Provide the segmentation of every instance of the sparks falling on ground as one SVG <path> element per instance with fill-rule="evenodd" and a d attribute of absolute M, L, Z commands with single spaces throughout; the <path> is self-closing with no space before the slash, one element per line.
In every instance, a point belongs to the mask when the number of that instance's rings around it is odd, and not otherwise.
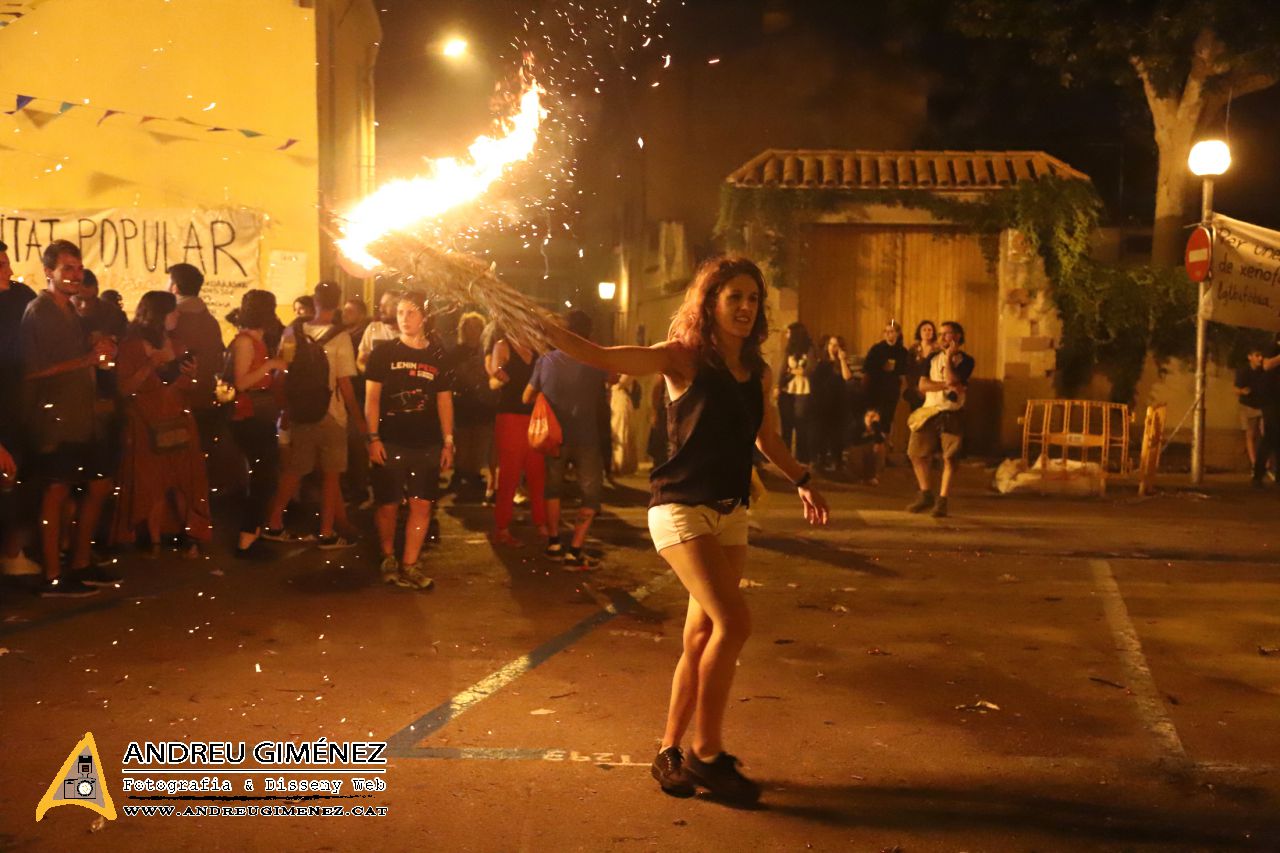
<path fill-rule="evenodd" d="M 515 115 L 501 123 L 500 134 L 479 137 L 469 146 L 467 159 L 447 157 L 429 161 L 429 173 L 421 177 L 390 182 L 356 204 L 343 218 L 339 225 L 341 236 L 335 243 L 350 261 L 370 270 L 378 268 L 382 262 L 370 252 L 370 245 L 391 234 L 410 230 L 440 218 L 462 206 L 475 201 L 489 191 L 504 175 L 511 166 L 528 160 L 535 150 L 541 125 L 548 114 L 541 101 L 543 91 L 534 80 L 528 79 L 518 99 L 519 108 Z"/>

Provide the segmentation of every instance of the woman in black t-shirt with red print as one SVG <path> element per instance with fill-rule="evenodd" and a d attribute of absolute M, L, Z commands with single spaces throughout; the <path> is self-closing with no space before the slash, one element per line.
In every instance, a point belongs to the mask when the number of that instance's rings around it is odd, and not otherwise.
<path fill-rule="evenodd" d="M 451 382 L 443 349 L 426 337 L 425 296 L 417 291 L 404 294 L 397 307 L 398 338 L 373 350 L 366 365 L 366 411 L 371 477 L 376 504 L 375 521 L 382 552 L 381 572 L 383 581 L 410 588 L 427 589 L 434 583 L 423 571 L 421 556 L 433 502 L 439 498 L 439 474 L 452 467 L 454 448 Z M 394 551 L 396 520 L 399 505 L 406 496 L 410 507 L 402 558 L 398 563 Z"/>

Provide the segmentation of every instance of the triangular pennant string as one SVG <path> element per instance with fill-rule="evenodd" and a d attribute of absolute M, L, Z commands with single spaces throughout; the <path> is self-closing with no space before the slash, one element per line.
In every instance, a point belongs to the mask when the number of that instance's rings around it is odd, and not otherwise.
<path fill-rule="evenodd" d="M 212 133 L 236 131 L 248 140 L 269 135 L 259 131 L 246 128 L 231 128 L 220 126 L 210 126 L 183 116 L 168 118 L 162 116 L 137 114 L 126 110 L 112 109 L 105 109 L 95 124 L 100 127 L 107 119 L 117 115 L 137 117 L 139 126 L 158 121 L 174 121 Z M 0 110 L 2 114 L 13 115 L 25 109 L 36 100 L 40 100 L 41 96 L 15 94 L 15 107 L 11 110 Z M 71 101 L 60 101 L 56 115 L 63 115 L 75 108 L 80 107 L 82 103 Z M 298 138 L 287 138 L 274 150 L 283 151 L 290 149 L 300 141 Z"/>

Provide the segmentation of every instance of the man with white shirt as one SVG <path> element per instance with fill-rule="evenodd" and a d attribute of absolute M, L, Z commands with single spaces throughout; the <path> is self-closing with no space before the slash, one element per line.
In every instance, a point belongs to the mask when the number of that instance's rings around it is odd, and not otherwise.
<path fill-rule="evenodd" d="M 919 495 L 906 510 L 917 514 L 931 509 L 933 517 L 945 517 L 948 513 L 948 496 L 954 469 L 954 458 L 961 449 L 963 437 L 963 413 L 968 381 L 974 370 L 975 360 L 963 351 L 964 331 L 958 322 L 950 321 L 942 324 L 939 337 L 941 348 L 928 358 L 926 374 L 919 379 L 918 389 L 926 397 L 921 411 L 933 412 L 924 422 L 913 428 L 909 439 L 908 452 L 919 487 Z M 940 453 L 943 460 L 943 474 L 936 499 L 930 488 L 931 459 L 935 453 Z"/>
<path fill-rule="evenodd" d="M 399 336 L 396 314 L 402 291 L 394 290 L 384 292 L 379 302 L 377 318 L 366 326 L 360 340 L 357 350 L 357 366 L 362 373 L 365 369 L 370 355 L 375 347 L 397 340 Z"/>

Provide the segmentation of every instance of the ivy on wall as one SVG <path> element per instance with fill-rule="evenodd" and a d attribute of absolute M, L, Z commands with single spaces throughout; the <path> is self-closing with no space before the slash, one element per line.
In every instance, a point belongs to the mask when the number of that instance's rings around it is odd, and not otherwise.
<path fill-rule="evenodd" d="M 773 281 L 780 287 L 792 286 L 796 268 L 794 253 L 801 227 L 824 214 L 853 206 L 883 205 L 925 210 L 935 218 L 986 236 L 982 244 L 989 261 L 997 260 L 999 233 L 1008 227 L 1019 231 L 1042 259 L 1049 285 L 1048 291 L 1063 325 L 1054 379 L 1059 393 L 1068 396 L 1080 390 L 1096 371 L 1110 379 L 1113 401 L 1132 403 L 1148 351 L 1163 365 L 1171 357 L 1188 358 L 1193 353 L 1196 289 L 1180 268 L 1124 267 L 1100 263 L 1088 255 L 1103 206 L 1092 186 L 1084 181 L 1047 177 L 962 200 L 917 190 L 859 190 L 724 186 L 715 233 L 731 251 L 758 249 Z M 1230 330 L 1219 328 L 1212 349 L 1223 354 L 1232 347 Z"/>

